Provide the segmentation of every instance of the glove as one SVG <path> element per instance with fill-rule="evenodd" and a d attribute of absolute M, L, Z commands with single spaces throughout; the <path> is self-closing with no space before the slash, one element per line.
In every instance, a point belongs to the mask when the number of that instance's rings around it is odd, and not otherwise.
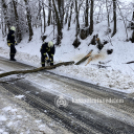
<path fill-rule="evenodd" d="M 16 41 L 15 44 L 16 45 L 18 45 Z"/>

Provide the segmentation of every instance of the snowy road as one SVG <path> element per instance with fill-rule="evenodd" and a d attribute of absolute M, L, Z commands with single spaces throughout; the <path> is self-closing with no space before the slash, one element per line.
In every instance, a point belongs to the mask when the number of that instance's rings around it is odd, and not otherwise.
<path fill-rule="evenodd" d="M 33 109 L 37 109 L 44 117 L 47 116 L 52 119 L 52 122 L 57 122 L 60 127 L 54 130 L 56 134 L 65 133 L 70 133 L 66 130 L 68 130 L 72 133 L 81 134 L 111 134 L 134 134 L 134 103 L 133 99 L 134 95 L 132 94 L 127 94 L 119 92 L 111 91 L 111 89 L 103 88 L 98 86 L 68 78 L 44 71 L 39 73 L 28 74 L 23 77 L 19 75 L 12 77 L 4 78 L 0 81 L 11 81 L 7 83 L 2 83 L 1 86 L 0 91 L 7 90 L 18 96 L 23 94 L 24 98 L 22 101 L 28 103 L 31 108 L 31 105 Z M 2 58 L 0 60 L 0 69 L 4 71 L 9 71 L 19 69 L 25 69 L 34 68 L 27 65 L 9 61 Z M 39 118 L 37 113 L 32 114 L 32 112 L 25 107 L 26 112 L 34 118 Z M 22 78 L 21 80 L 13 81 L 16 78 Z M 57 107 L 62 104 L 65 107 Z M 34 134 L 38 134 L 35 131 Z M 55 123 L 56 127 L 58 125 Z M 33 134 L 32 129 L 31 132 Z"/>

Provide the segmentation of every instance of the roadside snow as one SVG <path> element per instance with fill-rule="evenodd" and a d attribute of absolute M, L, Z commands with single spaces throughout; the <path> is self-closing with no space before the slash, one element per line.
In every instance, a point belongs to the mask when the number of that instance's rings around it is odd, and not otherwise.
<path fill-rule="evenodd" d="M 115 39 L 113 39 L 113 47 L 109 44 L 105 45 L 105 47 L 100 51 L 98 50 L 96 46 L 90 45 L 91 46 L 86 45 L 86 41 L 82 41 L 84 42 L 76 49 L 72 48 L 74 47 L 69 45 L 69 41 L 65 44 L 66 40 L 66 38 L 63 42 L 62 46 L 58 47 L 56 47 L 55 62 L 56 63 L 62 62 L 65 61 L 74 61 L 76 62 L 86 55 L 91 49 L 93 49 L 92 58 L 93 59 L 86 67 L 87 61 L 78 66 L 74 65 L 70 66 L 63 66 L 53 70 L 51 71 L 53 72 L 70 77 L 71 77 L 84 81 L 92 83 L 110 88 L 116 90 L 120 90 L 127 93 L 134 92 L 134 64 L 125 64 L 126 62 L 131 61 L 133 60 L 133 56 L 134 48 L 132 43 L 130 42 L 122 42 Z M 41 41 L 37 42 L 39 43 L 32 42 L 25 45 L 26 42 L 22 41 L 24 42 L 21 43 L 16 47 L 18 52 L 16 56 L 16 59 L 21 62 L 25 63 L 38 67 L 40 67 L 40 54 L 39 50 L 41 45 Z M 0 55 L 8 58 L 9 53 L 9 49 L 6 45 L 4 40 L 4 42 L 1 42 L 0 53 Z M 106 51 L 108 48 L 112 48 L 114 50 L 112 54 L 113 55 L 107 55 Z M 100 61 L 105 63 L 107 64 L 101 64 L 101 65 L 105 66 L 109 66 L 105 68 L 98 68 L 97 65 Z M 32 44 L 32 48 L 31 50 L 31 46 Z"/>
<path fill-rule="evenodd" d="M 60 62 L 73 61 L 77 62 L 78 61 L 88 53 L 89 53 L 89 51 L 93 50 L 91 57 L 92 57 L 92 60 L 86 67 L 87 61 L 78 66 L 74 65 L 65 67 L 66 66 L 63 66 L 53 70 L 51 70 L 52 72 L 71 77 L 84 81 L 89 82 L 106 87 L 116 90 L 120 90 L 127 93 L 134 92 L 134 64 L 126 64 L 126 62 L 133 61 L 134 53 L 134 47 L 133 43 L 129 42 L 125 42 L 126 38 L 124 27 L 124 25 L 122 21 L 118 20 L 118 29 L 117 33 L 112 39 L 112 45 L 109 43 L 105 45 L 103 49 L 100 52 L 96 46 L 97 45 L 92 45 L 88 46 L 89 43 L 91 39 L 94 34 L 98 33 L 101 40 L 101 41 L 105 40 L 109 40 L 108 36 L 106 34 L 107 27 L 107 23 L 108 22 L 104 21 L 95 25 L 94 33 L 86 39 L 85 40 L 81 40 L 81 44 L 78 48 L 74 49 L 75 48 L 71 45 L 74 40 L 75 36 L 75 25 L 72 25 L 72 26 L 68 32 L 66 25 L 63 30 L 64 37 L 61 43 L 61 46 L 56 46 L 56 52 L 54 58 L 55 64 Z M 33 39 L 32 41 L 28 43 L 27 41 L 27 37 L 20 43 L 16 46 L 17 52 L 16 57 L 17 61 L 25 63 L 36 67 L 40 67 L 41 65 L 41 60 L 40 49 L 42 42 L 40 38 L 40 29 L 34 29 L 34 34 Z M 0 38 L 0 55 L 4 57 L 9 58 L 9 48 L 6 43 L 6 38 Z M 49 35 L 46 41 L 50 41 L 51 40 L 55 43 L 54 37 L 56 37 L 51 34 L 53 26 L 49 26 L 46 30 L 46 35 Z M 100 64 L 103 66 L 108 66 L 105 68 L 98 68 L 98 66 L 97 66 L 100 62 L 106 64 Z M 110 55 L 107 54 L 107 49 L 113 49 L 113 53 Z M 132 31 L 128 29 L 128 36 L 130 37 Z"/>

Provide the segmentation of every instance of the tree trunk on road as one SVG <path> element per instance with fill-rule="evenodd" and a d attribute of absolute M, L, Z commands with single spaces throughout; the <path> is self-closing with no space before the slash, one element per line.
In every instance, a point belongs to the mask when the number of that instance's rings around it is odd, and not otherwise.
<path fill-rule="evenodd" d="M 42 67 L 30 70 L 24 70 L 16 71 L 12 71 L 0 74 L 0 78 L 11 75 L 16 74 L 23 74 L 32 73 L 44 70 L 50 70 L 63 65 L 67 66 L 68 65 L 74 64 L 74 62 L 72 61 L 70 62 L 64 62 L 56 64 L 52 66 Z"/>

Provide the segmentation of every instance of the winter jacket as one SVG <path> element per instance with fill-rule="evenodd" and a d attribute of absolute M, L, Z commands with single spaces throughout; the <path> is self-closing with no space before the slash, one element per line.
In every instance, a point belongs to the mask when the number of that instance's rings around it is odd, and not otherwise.
<path fill-rule="evenodd" d="M 40 51 L 42 55 L 42 62 L 45 62 L 44 61 L 44 59 L 47 60 L 49 59 L 50 60 L 50 65 L 53 65 L 53 58 L 55 51 L 55 46 L 51 47 L 48 47 L 48 42 L 44 42 L 41 47 Z M 47 57 L 49 56 L 49 58 Z M 44 63 L 41 63 L 43 64 L 44 64 Z M 47 55 L 48 53 L 48 56 Z"/>
<path fill-rule="evenodd" d="M 7 42 L 8 46 L 15 45 L 17 44 L 15 40 L 15 36 L 14 33 L 15 35 L 14 31 L 10 30 L 7 37 Z"/>

